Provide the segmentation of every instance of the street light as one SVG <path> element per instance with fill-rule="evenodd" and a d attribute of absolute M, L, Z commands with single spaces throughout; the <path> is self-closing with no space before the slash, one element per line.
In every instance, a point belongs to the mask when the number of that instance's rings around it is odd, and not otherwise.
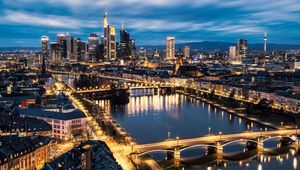
<path fill-rule="evenodd" d="M 208 133 L 210 136 L 211 127 L 208 127 Z"/>
<path fill-rule="evenodd" d="M 262 128 L 260 128 L 260 133 L 261 135 L 260 136 L 262 137 Z"/>
<path fill-rule="evenodd" d="M 177 142 L 177 147 L 179 144 L 179 137 L 177 136 L 176 138 Z"/>
<path fill-rule="evenodd" d="M 281 122 L 281 128 L 283 126 L 283 122 Z"/>
<path fill-rule="evenodd" d="M 221 142 L 221 137 L 222 133 L 220 130 L 219 134 L 220 136 L 220 140 Z"/>

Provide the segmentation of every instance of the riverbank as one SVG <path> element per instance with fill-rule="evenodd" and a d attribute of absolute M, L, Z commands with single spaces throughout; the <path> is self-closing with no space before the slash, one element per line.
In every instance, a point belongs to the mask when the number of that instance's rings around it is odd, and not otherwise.
<path fill-rule="evenodd" d="M 226 107 L 227 106 L 222 106 L 219 104 L 213 102 L 209 100 L 202 97 L 197 96 L 189 94 L 182 91 L 175 91 L 179 94 L 186 95 L 184 96 L 190 97 L 195 99 L 200 100 L 217 108 L 225 111 L 231 114 L 244 119 L 260 124 L 269 128 L 276 129 L 281 129 L 275 124 L 258 119 L 260 118 L 252 117 L 248 117 L 246 113 L 241 113 L 241 110 L 234 109 Z"/>

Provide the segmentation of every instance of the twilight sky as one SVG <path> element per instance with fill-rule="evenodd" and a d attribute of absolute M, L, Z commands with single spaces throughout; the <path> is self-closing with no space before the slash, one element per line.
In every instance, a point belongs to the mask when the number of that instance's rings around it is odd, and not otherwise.
<path fill-rule="evenodd" d="M 123 22 L 125 27 L 131 34 L 132 38 L 136 39 L 138 45 L 151 44 L 164 44 L 166 35 L 174 35 L 176 38 L 176 43 L 200 41 L 220 41 L 235 42 L 237 38 L 243 38 L 248 39 L 250 43 L 257 43 L 262 42 L 264 30 L 268 32 L 268 42 L 283 43 L 300 44 L 300 4 L 299 0 L 0 0 L 0 47 L 7 47 L 19 46 L 24 47 L 40 46 L 40 37 L 45 34 L 49 36 L 51 41 L 55 41 L 56 34 L 62 32 L 67 32 L 73 36 L 82 38 L 85 42 L 90 32 L 96 32 L 102 34 L 103 30 L 103 17 L 104 11 L 108 11 L 109 24 L 116 26 L 118 32 Z"/>

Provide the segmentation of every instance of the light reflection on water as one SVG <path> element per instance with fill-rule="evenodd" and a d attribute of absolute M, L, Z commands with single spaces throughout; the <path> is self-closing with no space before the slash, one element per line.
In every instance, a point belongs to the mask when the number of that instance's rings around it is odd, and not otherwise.
<path fill-rule="evenodd" d="M 248 130 L 258 131 L 262 126 L 237 117 L 219 109 L 200 101 L 177 94 L 167 96 L 163 95 L 146 96 L 130 97 L 130 103 L 124 106 L 111 106 L 109 100 L 104 100 L 98 101 L 100 106 L 105 107 L 106 111 L 110 113 L 139 143 L 148 143 L 156 141 L 161 141 L 167 139 L 168 135 L 169 131 L 172 139 L 178 136 L 181 138 L 186 138 L 197 137 L 207 135 L 210 127 L 210 133 L 217 133 L 220 131 L 224 133 L 231 133 L 242 132 Z"/>
<path fill-rule="evenodd" d="M 258 131 L 262 126 L 235 116 L 198 100 L 191 99 L 179 94 L 166 96 L 162 95 L 130 97 L 130 103 L 124 106 L 111 106 L 108 100 L 97 101 L 99 105 L 104 107 L 139 143 L 149 143 L 164 140 L 168 138 L 169 131 L 172 139 L 179 135 L 182 138 L 187 138 L 203 136 L 208 134 L 208 128 L 210 128 L 210 133 L 217 133 L 222 130 L 223 134 L 241 132 L 248 130 Z M 256 156 L 255 153 L 253 159 L 245 161 L 227 161 L 223 160 L 218 163 L 215 161 L 202 165 L 182 165 L 176 169 L 184 169 L 192 170 L 201 169 L 223 169 L 236 170 L 234 169 L 264 170 L 299 169 L 298 163 L 299 159 L 298 152 L 292 149 L 285 154 L 277 155 L 266 155 Z M 205 156 L 205 150 L 198 149 L 187 151 L 182 153 L 182 157 L 190 158 L 196 157 Z M 224 149 L 224 152 L 231 153 L 242 152 L 244 149 L 244 145 L 234 145 Z M 151 154 L 160 163 L 165 159 L 166 153 Z M 277 141 L 275 140 L 264 144 L 265 147 L 272 148 L 277 148 Z M 171 169 L 175 169 L 173 166 Z"/>
<path fill-rule="evenodd" d="M 179 136 L 182 138 L 188 138 L 206 135 L 209 127 L 212 134 L 221 131 L 224 133 L 231 133 L 243 131 L 249 129 L 257 131 L 261 127 L 255 123 L 244 120 L 208 105 L 206 103 L 185 97 L 177 94 L 168 96 L 156 95 L 152 97 L 153 91 L 147 91 L 146 95 L 151 96 L 141 96 L 139 91 L 134 91 L 130 94 L 140 97 L 131 97 L 129 104 L 123 107 L 111 107 L 108 101 L 97 101 L 101 106 L 105 106 L 106 110 L 111 113 L 116 120 L 140 143 L 149 143 L 155 141 L 160 141 L 166 139 L 169 131 L 172 137 Z M 291 148 L 287 153 L 279 155 L 261 155 L 247 161 L 229 162 L 223 161 L 220 163 L 214 162 L 203 165 L 194 165 L 192 166 L 184 165 L 177 168 L 181 169 L 195 170 L 202 169 L 206 170 L 215 169 L 223 169 L 234 170 L 238 169 L 261 170 L 295 170 L 300 169 L 299 164 L 299 152 Z M 195 149 L 181 153 L 184 158 L 197 157 L 205 155 L 205 149 Z M 243 150 L 243 146 L 237 145 L 223 149 L 227 153 L 234 153 Z M 58 78 L 73 86 L 74 77 L 63 76 L 59 75 Z M 165 154 L 153 154 L 154 158 L 159 161 L 164 160 L 166 155 Z M 267 147 L 273 148 L 277 146 L 276 141 L 271 141 L 263 145 Z"/>

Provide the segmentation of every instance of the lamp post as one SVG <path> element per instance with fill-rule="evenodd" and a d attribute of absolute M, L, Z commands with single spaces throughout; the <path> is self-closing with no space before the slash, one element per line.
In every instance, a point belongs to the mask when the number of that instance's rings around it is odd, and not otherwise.
<path fill-rule="evenodd" d="M 260 128 L 260 135 L 262 138 L 262 128 Z"/>
<path fill-rule="evenodd" d="M 221 130 L 219 133 L 220 139 L 221 142 L 221 137 L 222 133 Z"/>
<path fill-rule="evenodd" d="M 179 144 L 179 137 L 177 136 L 176 138 L 177 142 L 177 147 Z"/>
<path fill-rule="evenodd" d="M 211 127 L 208 127 L 208 135 L 210 135 Z"/>

